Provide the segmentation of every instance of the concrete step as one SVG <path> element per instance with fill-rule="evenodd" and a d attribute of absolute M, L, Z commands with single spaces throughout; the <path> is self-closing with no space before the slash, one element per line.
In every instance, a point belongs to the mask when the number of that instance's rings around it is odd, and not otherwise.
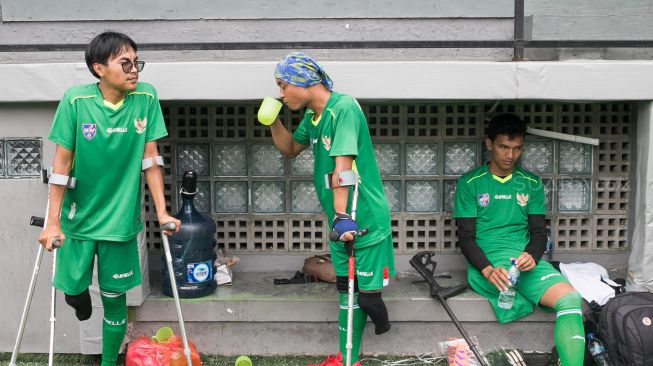
<path fill-rule="evenodd" d="M 290 278 L 295 272 L 274 271 L 270 272 L 235 272 L 233 286 L 220 286 L 214 294 L 198 299 L 182 299 L 181 304 L 189 337 L 203 353 L 232 355 L 241 354 L 273 355 L 278 354 L 327 354 L 337 351 L 338 295 L 334 284 L 316 283 L 296 285 L 273 285 L 274 278 Z M 373 324 L 368 323 L 363 340 L 362 351 L 368 354 L 420 354 L 438 351 L 438 343 L 460 334 L 440 303 L 429 296 L 428 287 L 414 271 L 400 271 L 383 293 L 393 327 L 390 332 L 379 336 L 374 334 Z M 477 337 L 483 350 L 491 350 L 500 347 L 517 347 L 525 350 L 550 351 L 552 344 L 554 315 L 536 309 L 534 313 L 518 321 L 499 326 L 487 300 L 469 290 L 447 301 L 469 335 Z M 151 294 L 141 306 L 130 308 L 128 336 L 151 335 L 161 326 L 168 325 L 178 330 L 174 300 L 161 293 L 160 276 L 153 275 L 151 279 Z M 451 271 L 452 278 L 439 280 L 442 286 L 452 286 L 464 281 L 464 271 Z"/>

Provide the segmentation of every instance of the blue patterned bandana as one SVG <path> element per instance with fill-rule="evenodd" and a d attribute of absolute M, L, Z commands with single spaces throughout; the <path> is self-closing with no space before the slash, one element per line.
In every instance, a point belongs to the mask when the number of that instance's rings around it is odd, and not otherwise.
<path fill-rule="evenodd" d="M 282 60 L 276 66 L 274 77 L 290 84 L 306 88 L 321 83 L 331 90 L 333 86 L 333 82 L 323 69 L 317 63 L 312 57 L 300 52 L 291 52 Z"/>

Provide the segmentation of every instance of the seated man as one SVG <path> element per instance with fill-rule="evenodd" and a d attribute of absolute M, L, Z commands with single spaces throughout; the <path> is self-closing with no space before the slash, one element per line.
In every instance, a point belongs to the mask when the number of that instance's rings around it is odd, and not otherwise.
<path fill-rule="evenodd" d="M 562 366 L 582 366 L 585 342 L 581 311 L 581 298 L 564 277 L 545 261 L 539 261 L 546 248 L 544 191 L 540 178 L 514 165 L 521 155 L 527 125 L 516 115 L 504 114 L 494 117 L 490 122 L 485 144 L 490 153 L 489 162 L 463 175 L 458 181 L 455 195 L 454 216 L 457 220 L 459 242 L 462 251 L 468 261 L 468 280 L 472 289 L 489 300 L 500 323 L 506 323 L 520 318 L 532 312 L 534 303 L 555 310 L 557 315 L 554 333 L 554 341 Z M 508 275 L 511 259 L 516 259 L 517 268 L 521 271 L 512 308 L 506 309 L 498 306 L 499 292 L 508 288 Z"/>

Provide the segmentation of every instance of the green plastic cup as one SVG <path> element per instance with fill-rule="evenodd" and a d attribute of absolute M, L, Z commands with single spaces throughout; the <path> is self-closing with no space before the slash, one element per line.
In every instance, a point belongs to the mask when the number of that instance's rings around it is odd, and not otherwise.
<path fill-rule="evenodd" d="M 282 103 L 276 99 L 272 97 L 265 97 L 262 102 L 259 108 L 257 117 L 259 122 L 264 125 L 270 125 L 275 122 L 276 119 L 282 106 Z"/>
<path fill-rule="evenodd" d="M 173 331 L 172 328 L 166 326 L 157 330 L 156 334 L 151 338 L 155 341 L 156 341 L 160 343 L 164 343 L 173 335 Z"/>
<path fill-rule="evenodd" d="M 242 355 L 241 354 L 236 360 L 234 364 L 236 366 L 252 366 L 253 364 L 251 360 L 248 356 Z"/>

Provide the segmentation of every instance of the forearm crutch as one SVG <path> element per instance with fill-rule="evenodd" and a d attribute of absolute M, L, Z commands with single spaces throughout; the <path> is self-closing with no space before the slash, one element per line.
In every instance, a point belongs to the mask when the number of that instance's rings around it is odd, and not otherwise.
<path fill-rule="evenodd" d="M 43 246 L 39 245 L 36 259 L 29 286 L 26 301 L 22 313 L 18 332 L 10 361 L 8 366 L 16 366 L 16 361 L 21 345 L 26 323 L 29 313 L 36 283 L 44 250 Z M 56 289 L 52 285 L 51 294 L 50 319 L 50 333 L 48 355 L 48 365 L 53 366 L 54 344 L 54 335 L 56 319 Z M 75 188 L 75 178 L 52 173 L 48 179 L 47 171 L 43 170 L 43 179 L 45 183 L 65 186 L 67 188 Z M 45 229 L 47 226 L 47 219 L 49 214 L 50 200 L 50 189 L 48 186 L 48 199 L 44 218 L 32 216 L 30 220 L 30 225 L 43 227 Z M 54 238 L 52 245 L 54 249 L 53 252 L 52 277 L 54 279 L 56 267 L 56 259 L 57 249 L 63 244 L 59 238 Z"/>
<path fill-rule="evenodd" d="M 347 324 L 346 347 L 346 366 L 351 366 L 351 354 L 353 346 L 352 340 L 353 332 L 353 307 L 355 280 L 355 259 L 354 252 L 355 236 L 364 235 L 368 230 L 364 229 L 356 232 L 354 237 L 351 241 L 345 242 L 345 247 L 347 251 L 348 259 L 348 301 Z M 338 172 L 339 187 L 343 187 L 354 186 L 350 217 L 355 221 L 356 217 L 356 213 L 358 190 L 358 176 L 354 170 L 347 170 Z M 340 237 L 336 232 L 332 231 L 329 236 L 331 241 L 339 241 Z M 327 174 L 325 178 L 328 188 L 332 188 L 332 174 Z"/>
<path fill-rule="evenodd" d="M 175 273 L 173 269 L 172 260 L 168 238 L 166 234 L 162 232 L 162 238 L 166 260 L 167 267 L 175 303 L 178 320 L 184 348 L 184 352 L 187 363 L 188 366 L 192 366 L 191 353 L 188 342 L 183 319 L 178 292 L 176 284 Z M 162 229 L 166 231 L 173 231 L 177 228 L 174 222 L 169 222 L 163 225 Z"/>

